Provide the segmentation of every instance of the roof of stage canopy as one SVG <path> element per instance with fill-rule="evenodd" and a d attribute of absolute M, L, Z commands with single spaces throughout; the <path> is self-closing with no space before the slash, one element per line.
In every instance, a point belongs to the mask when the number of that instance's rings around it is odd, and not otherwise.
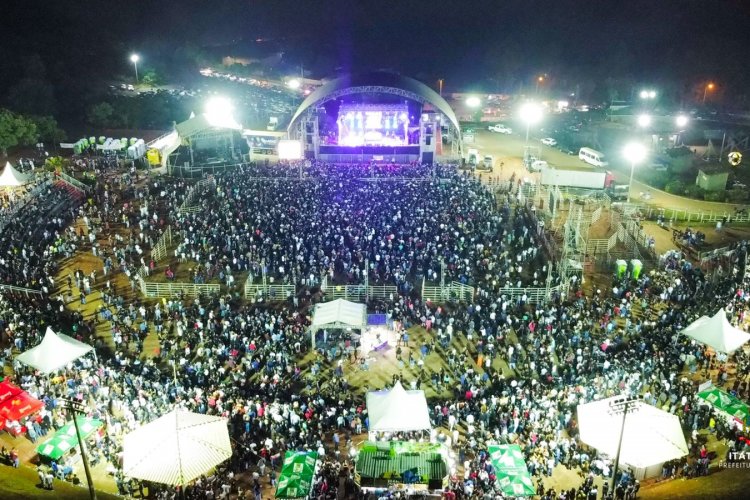
<path fill-rule="evenodd" d="M 305 99 L 295 113 L 287 130 L 291 130 L 297 120 L 308 108 L 319 105 L 344 95 L 363 93 L 387 93 L 397 95 L 423 103 L 431 104 L 447 117 L 455 128 L 460 131 L 458 119 L 449 104 L 437 93 L 426 85 L 414 79 L 389 72 L 380 71 L 343 76 L 331 81 L 316 90 Z"/>

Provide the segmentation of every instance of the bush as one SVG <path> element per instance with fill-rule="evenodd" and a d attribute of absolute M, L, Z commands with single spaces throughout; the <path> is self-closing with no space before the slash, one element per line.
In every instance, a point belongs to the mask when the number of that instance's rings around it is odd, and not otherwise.
<path fill-rule="evenodd" d="M 682 181 L 678 180 L 669 181 L 665 186 L 664 190 L 668 193 L 672 194 L 681 195 L 685 192 L 686 186 Z"/>
<path fill-rule="evenodd" d="M 686 186 L 684 193 L 687 197 L 698 199 L 703 199 L 705 192 L 705 190 L 699 186 L 694 184 L 692 185 Z"/>
<path fill-rule="evenodd" d="M 726 199 L 726 191 L 717 191 L 715 192 L 706 192 L 704 195 L 704 201 L 724 202 Z"/>
<path fill-rule="evenodd" d="M 670 177 L 667 172 L 663 172 L 651 170 L 647 170 L 641 172 L 638 176 L 639 180 L 657 189 L 665 190 L 664 189 Z"/>
<path fill-rule="evenodd" d="M 744 202 L 750 199 L 750 193 L 743 189 L 732 189 L 726 192 L 726 199 L 731 202 Z"/>

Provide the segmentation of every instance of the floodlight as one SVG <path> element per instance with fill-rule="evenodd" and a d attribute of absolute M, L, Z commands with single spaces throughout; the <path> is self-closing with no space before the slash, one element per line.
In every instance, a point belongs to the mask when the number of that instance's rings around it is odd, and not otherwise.
<path fill-rule="evenodd" d="M 479 107 L 481 104 L 481 100 L 477 97 L 475 96 L 471 96 L 466 99 L 466 105 L 473 108 Z"/>
<path fill-rule="evenodd" d="M 652 121 L 652 119 L 650 115 L 646 114 L 642 114 L 637 117 L 637 122 L 639 126 L 645 128 L 651 125 Z"/>
<path fill-rule="evenodd" d="M 529 126 L 538 123 L 542 118 L 542 109 L 540 105 L 534 102 L 527 102 L 520 107 L 519 114 L 521 120 Z"/>
<path fill-rule="evenodd" d="M 287 86 L 291 89 L 295 90 L 300 88 L 301 84 L 301 82 L 297 79 L 292 79 L 287 82 Z"/>
<path fill-rule="evenodd" d="M 675 120 L 677 126 L 681 128 L 683 128 L 687 125 L 689 120 L 687 116 L 683 115 L 678 115 Z"/>
<path fill-rule="evenodd" d="M 633 164 L 642 162 L 646 158 L 647 151 L 644 145 L 640 143 L 636 142 L 632 142 L 627 144 L 623 150 L 623 156 L 629 161 Z"/>
<path fill-rule="evenodd" d="M 132 54 L 130 57 L 130 61 L 134 63 L 137 63 L 139 60 L 139 55 L 137 54 Z"/>

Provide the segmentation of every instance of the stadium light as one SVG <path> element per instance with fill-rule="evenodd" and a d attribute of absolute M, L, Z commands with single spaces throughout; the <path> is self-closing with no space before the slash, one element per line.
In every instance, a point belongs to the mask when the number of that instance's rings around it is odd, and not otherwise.
<path fill-rule="evenodd" d="M 476 108 L 480 106 L 482 101 L 478 98 L 480 97 L 472 96 L 471 96 L 466 99 L 466 105 L 472 108 Z"/>
<path fill-rule="evenodd" d="M 526 102 L 521 107 L 519 111 L 519 115 L 521 119 L 526 125 L 526 143 L 528 143 L 530 126 L 540 122 L 542 118 L 542 109 L 540 105 L 534 102 Z"/>
<path fill-rule="evenodd" d="M 297 79 L 292 79 L 287 82 L 287 86 L 291 89 L 294 90 L 299 89 L 301 85 L 301 82 Z"/>
<path fill-rule="evenodd" d="M 137 64 L 139 60 L 139 55 L 134 53 L 135 54 L 131 54 L 130 59 L 134 66 L 136 84 L 138 83 L 138 79 Z"/>
<path fill-rule="evenodd" d="M 627 144 L 623 150 L 623 156 L 631 163 L 630 178 L 628 189 L 628 195 L 627 202 L 630 203 L 630 194 L 632 190 L 632 186 L 634 174 L 634 170 L 636 163 L 641 163 L 645 158 L 647 153 L 646 148 L 640 143 L 636 142 L 632 142 Z"/>
<path fill-rule="evenodd" d="M 641 99 L 655 99 L 657 94 L 656 95 L 656 91 L 652 90 L 647 90 L 645 89 L 640 91 L 639 95 Z"/>
<path fill-rule="evenodd" d="M 225 97 L 217 96 L 213 96 L 207 102 L 205 108 L 205 114 L 210 124 L 215 127 L 232 128 L 238 128 L 240 127 L 234 119 L 232 112 L 233 108 L 231 101 Z"/>
<path fill-rule="evenodd" d="M 679 115 L 675 118 L 675 122 L 678 128 L 683 128 L 687 125 L 689 120 L 687 116 L 683 115 Z"/>
<path fill-rule="evenodd" d="M 652 123 L 652 119 L 650 115 L 646 114 L 642 114 L 637 117 L 637 122 L 640 127 L 645 128 L 649 127 Z"/>

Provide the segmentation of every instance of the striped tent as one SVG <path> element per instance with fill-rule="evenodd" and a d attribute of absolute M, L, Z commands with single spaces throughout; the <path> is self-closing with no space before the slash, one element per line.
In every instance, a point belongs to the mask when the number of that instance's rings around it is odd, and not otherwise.
<path fill-rule="evenodd" d="M 214 416 L 192 413 L 181 409 L 177 409 L 150 423 L 124 436 L 123 472 L 126 476 L 171 485 L 185 485 L 204 474 L 208 473 L 219 464 L 230 458 L 232 454 L 226 419 Z"/>

